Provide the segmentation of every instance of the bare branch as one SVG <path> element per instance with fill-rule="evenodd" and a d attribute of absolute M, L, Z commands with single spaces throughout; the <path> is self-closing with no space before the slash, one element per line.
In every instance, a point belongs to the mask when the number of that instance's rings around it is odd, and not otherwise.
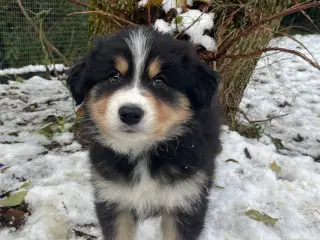
<path fill-rule="evenodd" d="M 260 55 L 265 52 L 272 51 L 276 51 L 289 53 L 297 56 L 303 59 L 309 63 L 311 65 L 319 70 L 320 70 L 320 66 L 316 63 L 314 62 L 302 53 L 298 51 L 290 49 L 275 47 L 266 47 L 268 48 L 261 49 L 256 51 L 245 53 L 234 55 L 225 55 L 226 58 L 229 58 L 233 60 L 249 57 Z"/>
<path fill-rule="evenodd" d="M 239 108 L 238 111 L 244 118 L 249 124 L 254 124 L 266 122 L 270 122 L 275 119 L 279 118 L 284 117 L 290 114 L 290 113 L 283 114 L 281 115 L 277 115 L 272 117 L 266 118 L 268 119 L 255 120 L 251 120 L 248 116 L 243 110 Z"/>
<path fill-rule="evenodd" d="M 223 21 L 218 31 L 216 41 L 218 47 L 222 41 L 222 37 L 225 33 L 227 29 L 227 28 L 230 24 L 234 17 L 234 15 L 242 8 L 240 8 L 236 10 L 231 13 L 226 20 Z"/>
<path fill-rule="evenodd" d="M 258 123 L 269 122 L 272 120 L 279 118 L 284 117 L 290 114 L 291 113 L 287 113 L 285 114 L 279 115 L 267 118 L 268 119 L 254 120 L 249 121 L 250 124 L 254 124 Z"/>
<path fill-rule="evenodd" d="M 21 0 L 17 0 L 17 3 L 23 14 L 29 22 L 30 24 L 41 37 L 43 41 L 47 47 L 49 51 L 56 53 L 61 59 L 65 65 L 69 65 L 69 62 L 61 52 L 52 44 L 50 42 L 44 33 L 43 32 L 42 34 L 40 29 L 34 22 L 30 17 L 23 6 L 21 2 Z"/>
<path fill-rule="evenodd" d="M 248 36 L 249 34 L 263 25 L 269 22 L 280 18 L 286 15 L 288 15 L 296 12 L 314 7 L 320 7 L 320 2 L 311 2 L 313 3 L 302 4 L 298 4 L 292 7 L 279 12 L 256 23 L 252 25 L 244 30 L 240 32 L 233 38 L 226 43 L 222 49 L 217 55 L 216 53 L 216 59 L 218 59 L 224 56 L 232 45 L 238 41 L 243 37 Z"/>
<path fill-rule="evenodd" d="M 312 20 L 304 10 L 301 10 L 301 12 L 313 26 L 317 29 L 318 33 L 320 33 L 320 29 L 318 27 Z M 297 0 L 295 2 L 298 4 Z"/>
<path fill-rule="evenodd" d="M 294 37 L 288 34 L 282 32 L 278 32 L 272 31 L 270 28 L 269 30 L 275 33 L 277 33 L 285 36 L 291 39 L 296 42 L 303 48 L 308 52 L 313 59 L 314 63 L 318 65 L 319 66 L 320 66 L 316 59 L 309 49 L 300 41 Z"/>
<path fill-rule="evenodd" d="M 117 16 L 113 14 L 103 11 L 98 8 L 85 3 L 80 2 L 76 0 L 67 0 L 70 2 L 75 4 L 89 9 L 94 9 L 89 11 L 75 12 L 67 15 L 80 14 L 89 14 L 93 13 L 102 15 L 107 17 L 111 20 L 116 22 L 118 25 L 118 22 L 121 22 L 127 24 L 131 26 L 136 26 L 138 25 L 134 23 L 123 18 Z"/>

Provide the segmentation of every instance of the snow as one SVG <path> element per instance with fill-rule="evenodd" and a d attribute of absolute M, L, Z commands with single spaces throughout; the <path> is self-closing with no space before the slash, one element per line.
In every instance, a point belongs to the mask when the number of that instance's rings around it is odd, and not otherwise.
<path fill-rule="evenodd" d="M 168 23 L 162 19 L 157 19 L 154 24 L 154 28 L 158 31 L 164 33 L 171 33 L 171 28 L 169 24 L 170 23 Z"/>
<path fill-rule="evenodd" d="M 148 3 L 152 1 L 156 3 L 159 2 L 161 2 L 162 9 L 167 13 L 170 9 L 174 8 L 177 9 L 182 6 L 183 6 L 184 2 L 185 1 L 177 0 L 164 0 L 160 1 L 154 0 L 142 0 L 138 2 L 138 7 L 143 7 L 148 4 Z M 190 6 L 194 5 L 193 4 L 193 0 L 187 0 L 187 4 Z"/>
<path fill-rule="evenodd" d="M 162 6 L 163 10 L 167 13 L 170 9 L 179 7 L 183 6 L 183 2 L 185 1 L 171 0 L 163 0 L 162 2 Z M 194 5 L 193 4 L 193 0 L 187 0 L 187 4 L 190 6 Z"/>
<path fill-rule="evenodd" d="M 206 30 L 212 31 L 214 24 L 214 13 L 211 12 L 207 13 L 194 9 L 189 9 L 184 13 L 182 13 L 182 7 L 184 1 L 168 0 L 162 0 L 162 7 L 166 13 L 173 8 L 177 9 L 178 16 L 173 19 L 171 23 L 166 22 L 162 19 L 157 19 L 155 22 L 153 27 L 160 32 L 167 33 L 172 35 L 175 33 L 183 33 L 189 36 L 192 43 L 201 45 L 209 51 L 216 51 L 216 43 L 214 39 L 210 36 L 204 34 Z M 141 7 L 145 6 L 149 2 L 148 0 L 138 1 L 138 6 Z M 188 6 L 193 6 L 193 1 L 187 1 Z"/>
<path fill-rule="evenodd" d="M 139 6 L 137 7 L 143 7 L 150 1 L 148 0 L 143 0 L 139 1 L 137 5 Z"/>
<path fill-rule="evenodd" d="M 208 35 L 204 35 L 205 31 L 213 29 L 214 23 L 214 13 L 204 13 L 199 10 L 189 10 L 186 12 L 178 15 L 170 24 L 161 19 L 158 19 L 155 21 L 154 28 L 160 32 L 165 33 L 171 34 L 178 33 L 182 33 L 182 32 L 190 37 L 190 41 L 195 44 L 199 44 L 206 48 L 209 51 L 216 51 L 216 43 L 214 39 Z"/>
<path fill-rule="evenodd" d="M 287 149 L 278 151 L 267 135 L 258 140 L 245 138 L 223 126 L 222 133 L 223 151 L 217 158 L 217 169 L 215 175 L 215 185 L 212 189 L 206 227 L 201 240 L 240 239 L 285 240 L 315 240 L 320 234 L 320 163 L 315 161 L 320 154 L 320 120 L 317 116 L 320 112 L 320 72 L 299 58 L 283 53 L 274 55 L 269 54 L 260 59 L 241 103 L 241 107 L 251 120 L 259 120 L 281 114 L 289 113 L 289 115 L 263 123 L 264 131 L 273 137 L 279 138 Z M 32 216 L 27 216 L 25 225 L 19 230 L 4 228 L 0 229 L 0 240 L 44 240 L 69 239 L 73 240 L 90 239 L 85 237 L 77 237 L 74 230 L 83 232 L 102 240 L 99 228 L 93 209 L 91 187 L 89 182 L 88 155 L 74 139 L 72 133 L 65 131 L 57 134 L 51 139 L 39 134 L 39 130 L 44 126 L 50 115 L 65 117 L 68 126 L 73 121 L 72 112 L 73 105 L 68 92 L 61 82 L 54 79 L 49 81 L 39 77 L 34 77 L 21 83 L 10 81 L 8 85 L 0 85 L 0 163 L 11 167 L 0 174 L 0 192 L 13 190 L 20 186 L 22 177 L 32 182 L 26 200 Z M 159 219 L 150 219 L 139 226 L 137 240 L 159 240 Z M 250 209 L 257 210 L 280 220 L 273 226 L 267 226 L 248 217 L 245 212 Z M 320 35 L 295 36 L 309 48 L 319 62 L 320 60 L 320 44 L 314 44 L 320 41 Z M 276 38 L 268 45 L 285 47 L 305 52 L 295 42 L 288 38 Z M 274 161 L 282 168 L 277 174 L 268 167 Z M 292 140 L 298 134 L 303 137 L 303 141 Z M 250 153 L 251 159 L 246 156 L 244 148 Z M 225 162 L 231 158 L 239 162 Z M 30 108 L 34 104 L 38 105 L 34 108 Z M 57 141 L 60 145 L 54 146 Z"/>
<path fill-rule="evenodd" d="M 44 65 L 30 65 L 20 68 L 12 68 L 1 70 L 0 71 L 0 77 L 1 75 L 16 74 L 22 74 L 32 72 L 45 72 L 46 70 L 46 66 Z M 66 69 L 64 65 L 62 64 L 56 64 L 54 65 L 47 65 L 48 68 L 51 72 L 54 68 L 55 69 L 59 72 L 60 72 Z"/>
<path fill-rule="evenodd" d="M 320 119 L 317 114 L 320 114 L 320 71 L 310 66 L 308 62 L 302 61 L 299 57 L 284 53 L 281 53 L 262 58 L 258 63 L 251 82 L 246 90 L 240 107 L 247 113 L 249 118 L 254 119 L 266 119 L 270 117 L 285 114 L 289 115 L 272 120 L 272 126 L 267 125 L 266 130 L 274 137 L 282 139 L 285 146 L 298 154 L 304 154 L 315 157 L 320 156 Z M 320 40 L 319 35 L 312 35 L 310 36 L 296 36 L 311 51 L 317 61 L 320 62 L 320 48 L 314 45 Z M 289 38 L 275 38 L 268 45 L 287 48 L 300 51 L 308 56 L 308 52 L 302 48 L 298 43 Z M 294 140 L 298 134 L 305 139 L 301 143 Z M 277 62 L 271 65 L 270 63 L 280 60 L 278 59 L 288 59 L 283 61 Z"/>
<path fill-rule="evenodd" d="M 179 15 L 181 19 L 181 23 L 175 19 L 172 20 L 171 26 L 172 30 L 175 30 L 179 32 L 185 32 L 189 36 L 191 41 L 196 44 L 200 44 L 210 51 L 214 51 L 216 48 L 215 40 L 211 37 L 204 34 L 205 30 L 212 30 L 214 23 L 213 21 L 214 17 L 214 13 L 204 13 L 199 10 L 188 10 L 188 11 Z"/>

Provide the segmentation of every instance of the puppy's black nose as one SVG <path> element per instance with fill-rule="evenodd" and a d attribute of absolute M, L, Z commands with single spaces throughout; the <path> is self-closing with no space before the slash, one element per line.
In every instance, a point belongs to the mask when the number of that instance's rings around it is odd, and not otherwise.
<path fill-rule="evenodd" d="M 120 107 L 119 111 L 119 115 L 122 122 L 126 123 L 128 125 L 133 125 L 139 123 L 143 117 L 144 113 L 142 109 L 139 107 L 132 105 L 134 106 L 124 106 Z"/>

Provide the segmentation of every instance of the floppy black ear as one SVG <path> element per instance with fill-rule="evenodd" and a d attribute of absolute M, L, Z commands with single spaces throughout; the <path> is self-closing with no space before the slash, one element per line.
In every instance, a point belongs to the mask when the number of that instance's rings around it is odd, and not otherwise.
<path fill-rule="evenodd" d="M 85 89 L 84 74 L 86 70 L 86 58 L 83 58 L 70 69 L 68 73 L 67 80 L 67 85 L 76 103 L 76 106 L 80 105 L 83 101 L 87 90 Z"/>
<path fill-rule="evenodd" d="M 85 78 L 85 74 L 89 71 L 90 66 L 92 66 L 92 58 L 96 56 L 97 54 L 98 49 L 100 49 L 102 44 L 106 37 L 102 37 L 98 36 L 99 37 L 94 37 L 93 42 L 93 46 L 91 50 L 87 55 L 82 58 L 69 70 L 67 80 L 67 84 L 72 95 L 76 103 L 76 106 L 80 105 L 84 100 L 86 96 L 92 87 L 96 83 L 94 80 Z"/>
<path fill-rule="evenodd" d="M 217 89 L 218 85 L 218 76 L 217 72 L 216 72 L 206 64 L 202 62 L 199 60 L 197 60 L 193 67 L 193 75 L 195 83 L 191 89 L 189 91 L 191 98 L 194 102 L 194 106 L 197 108 L 209 107 L 213 97 Z"/>

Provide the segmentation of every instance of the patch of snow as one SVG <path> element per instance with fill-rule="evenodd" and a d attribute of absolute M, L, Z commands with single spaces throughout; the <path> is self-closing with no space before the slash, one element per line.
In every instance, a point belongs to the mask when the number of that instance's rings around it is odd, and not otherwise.
<path fill-rule="evenodd" d="M 179 7 L 183 6 L 183 2 L 185 1 L 173 0 L 163 0 L 162 2 L 162 6 L 163 10 L 167 13 L 170 9 L 174 8 L 177 9 Z M 193 0 L 187 0 L 187 4 L 190 6 L 194 5 L 193 4 Z"/>
<path fill-rule="evenodd" d="M 216 45 L 215 41 L 212 37 L 204 35 L 205 30 L 211 30 L 214 25 L 214 13 L 204 13 L 199 10 L 191 10 L 191 9 L 186 12 L 179 15 L 177 19 L 181 19 L 181 23 L 175 19 L 173 19 L 171 25 L 172 31 L 185 32 L 189 36 L 191 41 L 196 44 L 200 44 L 210 51 L 214 51 L 216 49 Z"/>
<path fill-rule="evenodd" d="M 191 9 L 186 12 L 179 15 L 174 19 L 172 20 L 171 24 L 168 23 L 161 19 L 157 19 L 153 27 L 160 32 L 165 33 L 172 34 L 176 32 L 180 33 L 183 32 L 189 36 L 191 41 L 195 44 L 199 44 L 206 48 L 209 51 L 216 51 L 216 43 L 214 39 L 208 35 L 204 35 L 205 31 L 213 29 L 214 23 L 214 13 L 204 13 L 199 10 L 191 10 Z"/>
<path fill-rule="evenodd" d="M 168 23 L 162 19 L 157 19 L 154 24 L 154 28 L 158 31 L 163 33 L 167 33 L 171 34 L 171 28 L 169 24 L 170 23 Z"/>
<path fill-rule="evenodd" d="M 178 10 L 179 13 L 179 10 L 181 14 L 181 6 L 183 6 L 184 2 L 185 1 L 173 0 L 163 0 L 161 3 L 162 9 L 167 13 L 170 9 L 174 9 L 173 8 Z M 143 7 L 147 5 L 149 1 L 150 2 L 153 0 L 142 0 L 137 3 L 138 7 Z M 194 5 L 193 4 L 193 0 L 187 0 L 187 4 L 190 6 Z M 157 2 L 156 0 L 155 2 Z"/>
<path fill-rule="evenodd" d="M 247 113 L 249 118 L 255 120 L 266 119 L 275 116 L 286 114 L 288 116 L 273 119 L 271 123 L 265 125 L 266 131 L 275 138 L 281 139 L 284 146 L 299 155 L 304 154 L 315 157 L 320 156 L 320 119 L 317 114 L 320 114 L 320 71 L 310 65 L 305 61 L 296 56 L 287 53 L 269 54 L 264 54 L 257 64 L 256 70 L 252 76 L 251 80 L 244 94 L 240 108 Z M 317 61 L 320 62 L 320 48 L 314 44 L 320 40 L 319 35 L 302 36 L 296 35 L 295 37 L 305 45 L 312 53 Z M 312 56 L 296 42 L 289 38 L 275 38 L 269 44 L 269 46 L 276 46 L 300 51 L 307 56 L 312 59 Z M 303 137 L 299 139 L 298 135 Z"/>
<path fill-rule="evenodd" d="M 139 1 L 137 5 L 139 6 L 137 7 L 143 7 L 150 1 L 148 0 L 143 0 Z"/>
<path fill-rule="evenodd" d="M 12 68 L 0 70 L 0 77 L 1 75 L 18 74 L 22 74 L 32 72 L 44 72 L 47 70 L 45 65 L 30 65 L 20 68 Z M 55 69 L 59 72 L 64 71 L 62 70 L 68 69 L 62 64 L 56 64 L 54 65 L 47 65 L 48 68 L 51 72 L 54 68 Z"/>
<path fill-rule="evenodd" d="M 314 162 L 311 157 L 301 156 L 292 157 L 279 154 L 273 145 L 266 145 L 253 140 L 246 139 L 233 131 L 225 130 L 222 136 L 223 146 L 223 153 L 217 158 L 216 185 L 225 187 L 221 189 L 212 189 L 210 211 L 208 218 L 208 228 L 207 235 L 202 239 L 261 239 L 265 240 L 286 239 L 312 239 L 320 233 L 320 227 L 317 223 L 320 219 L 320 215 L 316 212 L 320 205 L 320 164 Z M 281 218 L 273 227 L 267 226 L 246 216 L 245 212 L 251 209 L 261 211 L 274 218 Z M 274 161 L 281 167 L 281 171 L 278 175 L 272 171 L 268 165 Z M 243 152 L 246 147 L 253 159 L 248 159 Z M 224 162 L 229 158 L 236 159 L 240 163 Z"/>
<path fill-rule="evenodd" d="M 59 135 L 54 136 L 53 140 L 60 143 L 67 143 L 72 142 L 73 138 L 73 134 L 68 132 L 65 132 Z"/>

